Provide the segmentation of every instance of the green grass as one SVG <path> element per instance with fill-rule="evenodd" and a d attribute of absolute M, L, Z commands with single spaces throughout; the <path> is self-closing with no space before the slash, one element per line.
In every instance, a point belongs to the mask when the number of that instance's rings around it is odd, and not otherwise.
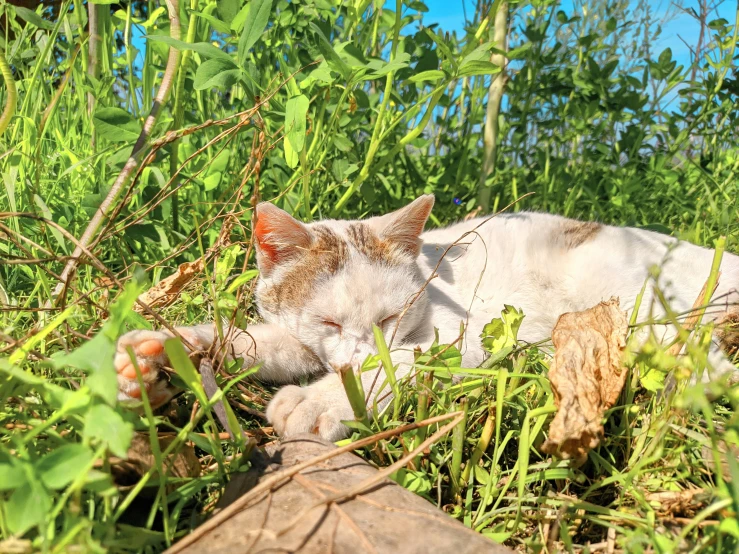
<path fill-rule="evenodd" d="M 17 89 L 16 105 L 4 84 L 0 100 L 11 115 L 0 142 L 0 538 L 18 538 L 37 551 L 160 551 L 204 520 L 233 472 L 248 469 L 250 448 L 274 439 L 261 416 L 273 390 L 227 366 L 217 377 L 234 416 L 254 441 L 231 441 L 226 435 L 193 370 L 183 358 L 174 365 L 187 388 L 168 415 L 138 414 L 115 405 L 114 340 L 127 329 L 189 324 L 228 318 L 243 326 L 255 320 L 251 213 L 256 200 L 271 200 L 305 220 L 331 216 L 350 218 L 390 211 L 426 191 L 437 195 L 432 226 L 454 221 L 476 209 L 479 197 L 489 197 L 488 211 L 508 205 L 621 224 L 651 227 L 709 247 L 725 235 L 727 252 L 739 252 L 739 159 L 737 95 L 733 72 L 737 25 L 720 20 L 707 27 L 706 57 L 694 67 L 678 67 L 669 50 L 646 57 L 660 38 L 658 26 L 618 4 L 590 1 L 587 16 L 564 13 L 550 1 L 510 5 L 510 58 L 494 163 L 480 196 L 480 170 L 486 160 L 482 137 L 491 74 L 492 2 L 480 2 L 463 35 L 445 36 L 441 29 L 414 26 L 423 17 L 419 2 L 399 2 L 401 13 L 369 2 L 257 2 L 194 0 L 181 7 L 183 49 L 172 87 L 130 181 L 125 181 L 63 291 L 59 279 L 96 211 L 121 174 L 162 82 L 171 31 L 165 5 L 137 1 L 117 11 L 96 5 L 101 47 L 96 58 L 89 48 L 88 6 L 70 0 L 43 16 L 2 4 L 10 25 L 0 44 Z M 693 346 L 678 360 L 651 346 L 633 358 L 621 400 L 605 415 L 605 437 L 580 468 L 540 452 L 554 410 L 545 345 L 522 345 L 509 336 L 487 342 L 494 355 L 484 368 L 461 368 L 456 349 L 440 346 L 418 360 L 418 379 L 392 383 L 400 393 L 385 412 L 370 411 L 353 438 L 391 431 L 407 423 L 463 412 L 463 422 L 409 459 L 393 478 L 478 531 L 518 549 L 544 552 L 615 548 L 627 552 L 733 552 L 739 540 L 737 387 L 718 382 L 706 390 L 683 383 L 668 395 L 663 389 L 664 375 L 676 365 L 679 377 L 703 366 L 706 350 Z M 138 294 L 186 263 L 203 258 L 206 268 L 170 303 L 142 315 L 132 309 Z M 449 424 L 446 420 L 380 440 L 358 453 L 387 469 Z M 154 465 L 122 486 L 120 473 L 133 431 L 166 435 L 168 442 L 151 441 Z M 205 472 L 198 478 L 161 477 L 169 455 L 192 448 Z M 152 37 L 138 60 L 131 45 L 133 24 Z M 619 23 L 631 20 L 647 24 L 645 29 Z"/>

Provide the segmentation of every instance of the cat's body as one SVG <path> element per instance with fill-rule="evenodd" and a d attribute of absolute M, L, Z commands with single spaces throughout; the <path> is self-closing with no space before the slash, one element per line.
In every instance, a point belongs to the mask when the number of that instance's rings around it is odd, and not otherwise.
<path fill-rule="evenodd" d="M 256 298 L 266 323 L 228 337 L 231 355 L 245 358 L 245 365 L 261 361 L 260 378 L 277 383 L 293 383 L 299 376 L 329 372 L 309 387 L 286 386 L 277 393 L 266 413 L 280 435 L 311 431 L 335 441 L 347 432 L 340 422 L 353 416 L 340 381 L 330 367 L 358 366 L 375 351 L 372 324 L 380 326 L 388 343 L 393 338 L 393 362 L 399 364 L 398 377 L 410 371 L 414 347 L 428 348 L 437 327 L 441 343 L 457 341 L 462 323 L 467 330 L 462 346 L 464 367 L 476 367 L 485 357 L 478 336 L 482 328 L 508 304 L 523 310 L 525 316 L 518 338 L 535 343 L 548 338 L 560 314 L 589 308 L 615 295 L 630 313 L 652 266 L 662 267 L 658 282 L 676 313 L 690 311 L 710 272 L 714 252 L 649 231 L 579 222 L 547 214 L 523 213 L 471 220 L 421 234 L 434 200 L 425 195 L 398 212 L 363 221 L 323 221 L 305 226 L 271 205 L 260 204 L 255 231 L 261 275 Z M 157 368 L 166 362 L 160 345 L 167 333 L 134 331 L 121 339 L 116 360 L 122 399 L 141 394 L 124 347 L 133 345 L 155 403 L 161 403 L 171 396 L 166 384 L 157 378 Z M 725 253 L 721 268 L 721 280 L 704 321 L 733 317 L 739 304 L 739 257 Z M 197 348 L 208 348 L 215 339 L 212 324 L 179 330 Z M 383 379 L 371 371 L 361 374 L 365 390 L 374 398 Z M 652 287 L 647 287 L 638 320 L 646 322 L 654 305 Z M 715 347 L 709 360 L 723 372 L 732 366 Z M 665 339 L 675 333 L 670 326 L 652 327 Z M 664 313 L 659 305 L 652 315 L 659 317 Z"/>

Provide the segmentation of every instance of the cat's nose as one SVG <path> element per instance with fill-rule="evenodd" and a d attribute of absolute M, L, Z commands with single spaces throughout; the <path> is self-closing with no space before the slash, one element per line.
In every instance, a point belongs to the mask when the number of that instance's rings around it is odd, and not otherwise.
<path fill-rule="evenodd" d="M 350 364 L 355 371 L 361 368 L 367 357 L 376 353 L 375 345 L 363 340 L 362 342 L 358 342 L 353 353 Z"/>

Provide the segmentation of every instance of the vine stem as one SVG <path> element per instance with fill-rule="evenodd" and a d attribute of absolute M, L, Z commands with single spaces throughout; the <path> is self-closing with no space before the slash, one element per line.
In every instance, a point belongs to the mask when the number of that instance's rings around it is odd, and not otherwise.
<path fill-rule="evenodd" d="M 7 99 L 6 104 L 0 117 L 0 136 L 4 133 L 8 126 L 12 117 L 15 113 L 17 104 L 17 91 L 11 68 L 9 66 L 5 57 L 4 52 L 0 48 L 0 69 L 7 88 Z"/>
<path fill-rule="evenodd" d="M 89 246 L 104 220 L 118 199 L 122 191 L 140 164 L 144 149 L 163 106 L 167 101 L 180 63 L 180 53 L 175 47 L 170 47 L 167 64 L 163 75 L 162 81 L 140 134 L 127 161 L 107 195 L 92 217 L 79 241 L 79 245 L 75 249 L 67 263 L 54 290 L 51 302 L 55 297 L 57 302 L 63 301 L 66 290 L 82 258 L 85 248 Z M 165 0 L 167 6 L 170 22 L 170 37 L 179 40 L 181 35 L 181 27 L 178 0 Z"/>
<path fill-rule="evenodd" d="M 183 126 L 184 118 L 184 105 L 183 96 L 185 92 L 185 82 L 188 63 L 192 54 L 192 50 L 185 50 L 183 52 L 175 86 L 174 97 L 173 120 L 173 129 L 178 130 Z M 198 0 L 191 0 L 186 42 L 191 43 L 195 42 L 197 26 L 197 20 L 195 14 L 198 7 Z M 172 185 L 175 192 L 172 196 L 172 227 L 175 232 L 179 231 L 179 199 L 177 181 L 173 181 Z M 179 165 L 179 147 L 180 141 L 179 139 L 171 143 L 170 148 L 170 176 L 174 176 L 178 169 Z"/>
<path fill-rule="evenodd" d="M 389 104 L 395 73 L 394 69 L 387 74 L 382 103 L 379 108 L 377 118 L 371 139 L 367 155 L 361 171 L 355 180 L 336 204 L 333 211 L 334 216 L 338 214 L 343 207 L 358 190 L 369 175 L 372 163 L 381 143 L 380 136 L 385 117 L 385 113 Z M 396 57 L 402 20 L 402 0 L 396 0 L 395 13 L 395 20 L 393 32 L 393 37 L 391 46 L 390 63 L 394 61 Z"/>
<path fill-rule="evenodd" d="M 485 214 L 490 210 L 490 204 L 492 189 L 487 183 L 487 179 L 495 170 L 495 164 L 498 144 L 500 140 L 499 133 L 499 117 L 506 81 L 506 58 L 505 54 L 508 30 L 508 2 L 495 2 L 497 9 L 495 16 L 493 32 L 493 39 L 496 51 L 490 60 L 502 70 L 494 76 L 489 87 L 483 138 L 484 142 L 484 149 L 483 164 L 478 187 L 478 205 Z"/>

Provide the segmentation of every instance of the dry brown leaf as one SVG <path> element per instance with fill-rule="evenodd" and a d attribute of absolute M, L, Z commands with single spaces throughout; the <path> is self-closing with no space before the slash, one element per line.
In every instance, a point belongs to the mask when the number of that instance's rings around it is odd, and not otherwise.
<path fill-rule="evenodd" d="M 119 460 L 111 466 L 112 472 L 115 482 L 121 486 L 128 486 L 137 483 L 140 479 L 151 467 L 155 467 L 156 461 L 151 449 L 149 434 L 135 433 L 125 460 Z M 166 476 L 176 478 L 198 477 L 201 472 L 201 467 L 192 445 L 185 443 L 179 447 L 163 461 L 163 467 Z M 158 437 L 160 452 L 164 451 L 176 437 L 172 435 Z"/>
<path fill-rule="evenodd" d="M 478 207 L 473 210 L 464 216 L 463 220 L 466 221 L 472 220 L 480 215 L 482 211 L 482 207 Z"/>
<path fill-rule="evenodd" d="M 183 288 L 185 288 L 195 277 L 203 272 L 204 268 L 204 260 L 201 258 L 193 262 L 187 262 L 180 265 L 175 273 L 162 280 L 140 295 L 138 300 L 152 308 L 167 306 L 175 300 Z M 134 310 L 140 313 L 144 311 L 140 304 L 136 304 Z"/>
<path fill-rule="evenodd" d="M 739 354 L 739 307 L 733 306 L 717 323 L 716 334 L 720 341 L 722 348 L 728 355 L 732 357 Z"/>
<path fill-rule="evenodd" d="M 585 461 L 588 451 L 598 445 L 604 430 L 601 422 L 605 411 L 616 403 L 628 373 L 622 362 L 622 355 L 625 347 L 628 325 L 625 311 L 621 310 L 617 297 L 584 311 L 562 314 L 558 320 L 553 331 L 552 338 L 555 348 L 555 356 L 550 368 L 549 375 L 558 410 L 551 424 L 548 439 L 541 447 L 544 452 L 581 463 Z"/>
<path fill-rule="evenodd" d="M 656 508 L 657 512 L 660 517 L 671 516 L 693 517 L 707 502 L 711 498 L 711 494 L 700 488 L 677 491 L 665 491 L 645 494 L 646 500 Z"/>

